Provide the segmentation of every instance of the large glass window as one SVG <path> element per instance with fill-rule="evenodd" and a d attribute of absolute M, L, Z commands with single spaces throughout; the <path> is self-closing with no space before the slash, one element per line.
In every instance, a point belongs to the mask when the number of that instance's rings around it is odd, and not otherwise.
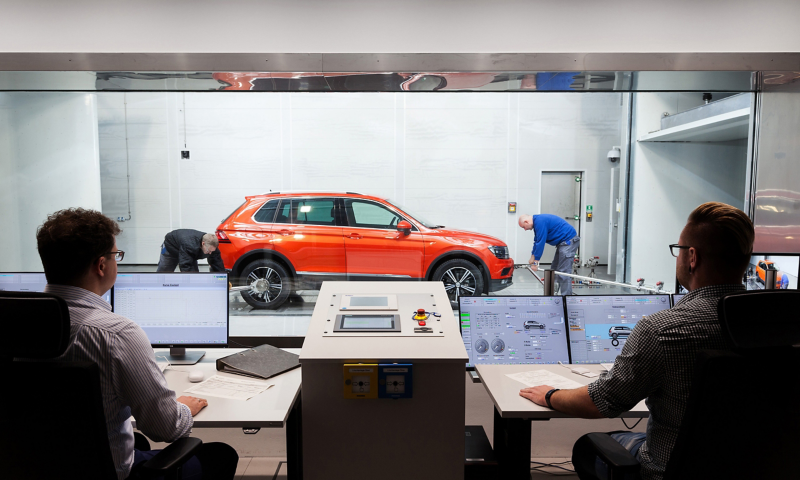
<path fill-rule="evenodd" d="M 335 204 L 333 199 L 291 199 L 291 223 L 305 225 L 327 225 L 331 226 L 335 225 Z"/>

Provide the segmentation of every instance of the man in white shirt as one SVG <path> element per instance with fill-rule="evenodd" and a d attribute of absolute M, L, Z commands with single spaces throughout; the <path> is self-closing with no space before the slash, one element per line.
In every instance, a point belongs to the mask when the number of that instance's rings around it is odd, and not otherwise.
<path fill-rule="evenodd" d="M 127 479 L 136 467 L 155 455 L 158 451 L 135 449 L 131 415 L 137 418 L 137 429 L 155 441 L 172 442 L 191 433 L 193 418 L 208 403 L 203 399 L 187 396 L 176 397 L 175 392 L 170 389 L 155 361 L 149 341 L 141 327 L 125 317 L 112 313 L 110 305 L 100 297 L 116 283 L 117 262 L 123 259 L 125 253 L 117 249 L 115 238 L 121 231 L 116 223 L 99 212 L 77 208 L 59 211 L 51 215 L 37 231 L 37 245 L 48 282 L 45 291 L 62 297 L 69 307 L 71 324 L 69 345 L 61 359 L 73 361 L 89 361 L 98 364 L 109 442 L 118 480 Z M 233 479 L 239 455 L 229 446 L 221 443 L 209 443 L 202 446 L 198 454 L 187 462 L 183 469 L 183 479 Z"/>

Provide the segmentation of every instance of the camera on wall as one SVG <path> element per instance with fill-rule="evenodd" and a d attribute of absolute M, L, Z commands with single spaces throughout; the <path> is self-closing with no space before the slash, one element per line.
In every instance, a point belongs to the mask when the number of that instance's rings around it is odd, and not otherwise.
<path fill-rule="evenodd" d="M 610 162 L 614 163 L 620 160 L 621 156 L 621 151 L 619 146 L 615 146 L 608 152 L 607 157 Z"/>

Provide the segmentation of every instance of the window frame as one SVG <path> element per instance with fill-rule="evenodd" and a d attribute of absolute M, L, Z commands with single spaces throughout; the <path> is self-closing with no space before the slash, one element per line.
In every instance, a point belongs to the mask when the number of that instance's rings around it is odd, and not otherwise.
<path fill-rule="evenodd" d="M 406 221 L 411 224 L 413 232 L 420 232 L 420 231 L 416 224 L 398 211 L 388 205 L 369 199 L 354 197 L 341 197 L 341 206 L 342 214 L 341 216 L 345 226 L 349 228 L 392 231 L 397 231 L 396 226 L 393 228 L 371 227 L 364 227 L 350 224 L 350 220 L 347 214 L 347 207 L 346 202 L 347 200 L 373 204 L 388 210 L 402 219 L 402 221 Z"/>

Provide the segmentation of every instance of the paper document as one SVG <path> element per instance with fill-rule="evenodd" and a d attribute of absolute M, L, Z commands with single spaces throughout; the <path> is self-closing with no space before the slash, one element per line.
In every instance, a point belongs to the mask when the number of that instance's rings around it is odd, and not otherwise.
<path fill-rule="evenodd" d="M 247 400 L 275 385 L 269 384 L 259 381 L 245 380 L 215 375 L 208 379 L 183 391 L 186 393 L 191 393 L 202 397 L 209 396 L 240 400 Z"/>
<path fill-rule="evenodd" d="M 548 385 L 560 389 L 570 389 L 584 386 L 584 385 L 547 370 L 536 370 L 534 371 L 523 372 L 512 374 L 505 374 L 510 378 L 522 383 L 528 387 L 532 387 L 544 385 Z"/>
<path fill-rule="evenodd" d="M 601 367 L 602 367 L 608 371 L 610 371 L 614 364 L 612 363 L 600 363 Z"/>
<path fill-rule="evenodd" d="M 169 364 L 166 362 L 156 362 L 159 369 L 162 373 L 163 373 Z"/>

